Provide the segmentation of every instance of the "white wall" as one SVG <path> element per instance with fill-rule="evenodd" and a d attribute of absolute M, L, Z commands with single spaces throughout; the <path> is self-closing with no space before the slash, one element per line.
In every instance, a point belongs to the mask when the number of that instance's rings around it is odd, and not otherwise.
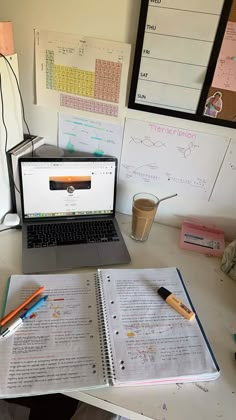
<path fill-rule="evenodd" d="M 0 116 L 1 114 L 0 123 L 0 220 L 11 208 L 11 202 L 8 171 L 7 167 L 5 149 L 8 150 L 23 139 L 22 119 L 21 104 L 16 81 L 11 69 L 12 68 L 17 78 L 18 76 L 18 65 L 17 54 L 7 56 L 8 64 L 3 57 L 0 57 L 1 91 L 2 89 L 3 105 L 3 110 L 2 107 L 2 101 L 0 101 Z M 5 125 L 4 127 L 2 118 L 4 119 Z"/>
<path fill-rule="evenodd" d="M 20 80 L 26 111 L 26 117 L 32 133 L 45 137 L 50 143 L 57 144 L 57 114 L 55 110 L 34 105 L 35 96 L 34 75 L 34 39 L 33 32 L 34 28 L 63 32 L 74 33 L 117 41 L 131 43 L 134 51 L 140 6 L 140 0 L 70 0 L 63 2 L 56 0 L 42 0 L 38 2 L 30 0 L 9 0 L 1 5 L 0 20 L 12 20 L 15 48 L 18 55 Z M 178 197 L 161 205 L 158 211 L 158 220 L 163 223 L 179 226 L 184 218 L 189 218 L 214 224 L 225 229 L 227 239 L 234 239 L 236 235 L 236 210 L 225 203 L 220 204 L 192 199 L 185 199 Z M 143 119 L 160 123 L 229 137 L 236 138 L 235 130 L 206 124 L 136 111 L 127 109 L 126 116 L 132 118 Z M 121 184 L 118 189 L 118 209 L 125 212 L 130 212 L 131 206 L 131 200 L 133 193 L 144 189 L 144 185 L 130 184 Z M 148 191 L 154 191 L 158 196 L 163 196 L 165 192 L 157 189 L 157 187 L 149 186 Z"/>

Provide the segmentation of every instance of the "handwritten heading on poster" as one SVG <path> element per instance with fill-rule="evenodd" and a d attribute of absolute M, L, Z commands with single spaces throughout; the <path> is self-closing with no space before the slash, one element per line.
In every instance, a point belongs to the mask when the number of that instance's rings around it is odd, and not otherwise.
<path fill-rule="evenodd" d="M 229 143 L 229 139 L 200 132 L 162 125 L 151 122 L 140 121 L 127 118 L 124 132 L 122 154 L 119 179 L 122 181 L 152 183 L 157 183 L 159 186 L 172 193 L 177 193 L 181 196 L 192 196 L 208 200 L 212 191 L 214 184 L 216 178 L 226 150 Z M 209 158 L 214 152 L 214 160 Z"/>

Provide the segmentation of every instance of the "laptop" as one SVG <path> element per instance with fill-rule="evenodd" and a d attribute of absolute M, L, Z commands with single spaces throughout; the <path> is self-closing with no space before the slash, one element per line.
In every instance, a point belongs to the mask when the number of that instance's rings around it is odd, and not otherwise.
<path fill-rule="evenodd" d="M 116 188 L 117 176 L 117 158 L 101 157 L 29 158 L 19 158 L 19 167 L 22 213 L 22 256 L 24 273 L 38 273 L 64 270 L 82 267 L 122 264 L 128 263 L 130 259 L 129 254 L 115 217 Z"/>

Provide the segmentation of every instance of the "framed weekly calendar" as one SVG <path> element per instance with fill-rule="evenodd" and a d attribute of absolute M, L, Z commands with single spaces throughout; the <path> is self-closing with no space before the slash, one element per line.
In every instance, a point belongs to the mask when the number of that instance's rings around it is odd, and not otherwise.
<path fill-rule="evenodd" d="M 161 114 L 236 128 L 236 0 L 173 0 L 142 0 L 141 5 L 129 101 L 129 108 L 154 113 Z"/>

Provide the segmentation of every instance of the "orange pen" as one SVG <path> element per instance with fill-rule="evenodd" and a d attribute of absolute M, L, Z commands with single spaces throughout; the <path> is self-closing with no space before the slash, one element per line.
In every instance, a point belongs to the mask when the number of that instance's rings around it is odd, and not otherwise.
<path fill-rule="evenodd" d="M 45 288 L 44 286 L 42 287 L 41 287 L 37 290 L 28 298 L 21 304 L 18 307 L 11 311 L 0 320 L 0 325 L 2 326 L 6 324 L 9 321 L 17 314 L 29 303 L 37 296 L 41 293 L 42 293 Z"/>

